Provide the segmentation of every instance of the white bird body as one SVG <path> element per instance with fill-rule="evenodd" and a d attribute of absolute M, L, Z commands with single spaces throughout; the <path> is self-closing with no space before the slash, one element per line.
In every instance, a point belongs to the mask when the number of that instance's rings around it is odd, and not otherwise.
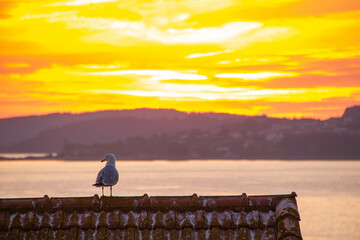
<path fill-rule="evenodd" d="M 92 185 L 98 187 L 102 187 L 102 195 L 104 195 L 103 189 L 106 185 L 110 187 L 110 196 L 112 196 L 112 186 L 116 184 L 117 184 L 119 177 L 118 171 L 117 171 L 115 163 L 116 161 L 115 156 L 112 154 L 108 154 L 104 160 L 101 161 L 107 161 L 105 167 L 100 170 L 98 174 L 96 179 L 96 183 Z"/>

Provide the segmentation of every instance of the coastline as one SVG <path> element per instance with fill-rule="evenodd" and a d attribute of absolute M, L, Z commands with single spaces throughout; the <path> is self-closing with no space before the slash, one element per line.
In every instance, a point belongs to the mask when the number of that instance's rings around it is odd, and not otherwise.
<path fill-rule="evenodd" d="M 134 161 L 139 162 L 146 161 L 144 162 L 151 161 L 217 161 L 221 160 L 228 161 L 360 161 L 360 157 L 321 157 L 323 158 L 315 157 L 256 157 L 232 158 L 124 158 L 118 157 L 117 160 L 126 161 Z M 98 161 L 102 158 L 80 157 L 76 158 L 74 157 L 70 158 L 60 157 L 38 157 L 16 158 L 8 158 L 0 157 L 0 161 Z"/>

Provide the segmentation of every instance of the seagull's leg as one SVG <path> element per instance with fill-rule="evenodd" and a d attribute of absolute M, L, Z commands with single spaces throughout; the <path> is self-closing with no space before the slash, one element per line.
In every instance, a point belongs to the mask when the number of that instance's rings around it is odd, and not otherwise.
<path fill-rule="evenodd" d="M 102 196 L 104 196 L 104 186 L 102 186 Z"/>
<path fill-rule="evenodd" d="M 112 195 L 112 186 L 110 186 L 110 198 Z"/>

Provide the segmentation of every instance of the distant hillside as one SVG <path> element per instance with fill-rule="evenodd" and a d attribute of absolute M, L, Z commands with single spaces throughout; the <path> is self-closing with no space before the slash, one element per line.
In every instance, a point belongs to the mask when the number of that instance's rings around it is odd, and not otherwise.
<path fill-rule="evenodd" d="M 155 119 L 165 117 L 170 118 L 174 117 L 178 118 L 182 118 L 186 116 L 186 113 L 179 112 L 174 110 L 162 109 L 157 110 L 149 109 L 136 109 L 134 110 L 122 110 L 120 111 L 116 110 L 92 112 L 76 114 L 66 113 L 57 113 L 39 116 L 16 117 L 14 118 L 0 119 L 0 145 L 8 145 L 35 137 L 42 131 L 54 128 L 60 128 L 70 124 L 92 120 L 108 118 L 129 117 L 134 117 L 146 119 Z"/>
<path fill-rule="evenodd" d="M 282 119 L 259 116 L 254 117 L 228 114 L 206 113 L 187 113 L 165 109 L 143 109 L 116 111 L 106 111 L 77 114 L 55 114 L 6 119 L 0 120 L 0 152 L 58 152 L 60 158 L 69 159 L 90 159 L 99 157 L 109 152 L 113 152 L 122 159 L 157 159 L 162 158 L 171 159 L 208 158 L 309 158 L 319 159 L 324 158 L 337 158 L 360 159 L 360 106 L 355 106 L 345 110 L 344 115 L 340 118 L 333 118 L 323 121 L 312 119 Z"/>
<path fill-rule="evenodd" d="M 41 116 L 33 116 L 18 118 L 0 119 L 0 151 L 5 152 L 57 152 L 61 150 L 64 142 L 70 142 L 82 144 L 107 143 L 126 138 L 136 136 L 147 137 L 156 134 L 170 134 L 178 131 L 182 131 L 192 129 L 206 129 L 220 124 L 225 120 L 238 119 L 243 117 L 236 115 L 207 113 L 203 114 L 189 114 L 175 110 L 161 109 L 137 109 L 133 110 L 111 111 L 105 111 L 77 114 L 53 114 Z"/>
<path fill-rule="evenodd" d="M 360 119 L 360 106 L 352 106 L 354 107 L 350 107 L 346 109 L 342 117 L 343 118 L 347 120 L 354 121 L 359 121 Z"/>

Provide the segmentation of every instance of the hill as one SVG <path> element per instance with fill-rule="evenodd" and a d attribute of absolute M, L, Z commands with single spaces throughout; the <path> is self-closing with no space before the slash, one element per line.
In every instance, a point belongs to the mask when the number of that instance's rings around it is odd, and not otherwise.
<path fill-rule="evenodd" d="M 304 159 L 340 158 L 360 159 L 360 120 L 359 115 L 360 107 L 356 106 L 345 110 L 344 115 L 340 118 L 334 118 L 323 121 L 312 119 L 282 119 L 259 116 L 254 117 L 238 115 L 210 113 L 187 113 L 169 109 L 143 109 L 116 111 L 105 111 L 77 114 L 52 114 L 41 116 L 33 116 L 0 120 L 0 152 L 58 152 L 60 158 L 79 159 L 88 159 L 97 158 L 109 152 L 113 152 L 122 159 L 160 159 L 221 158 L 271 158 Z"/>
<path fill-rule="evenodd" d="M 0 151 L 5 152 L 59 152 L 62 148 L 64 142 L 71 142 L 81 144 L 108 143 L 118 140 L 136 136 L 147 137 L 157 134 L 170 134 L 178 131 L 182 131 L 192 129 L 206 129 L 222 123 L 222 121 L 242 118 L 242 116 L 235 115 L 206 113 L 205 114 L 187 113 L 169 109 L 134 109 L 136 110 L 108 111 L 104 111 L 76 114 L 67 113 L 63 114 L 58 113 L 41 116 L 34 116 L 4 119 L 0 119 Z"/>

